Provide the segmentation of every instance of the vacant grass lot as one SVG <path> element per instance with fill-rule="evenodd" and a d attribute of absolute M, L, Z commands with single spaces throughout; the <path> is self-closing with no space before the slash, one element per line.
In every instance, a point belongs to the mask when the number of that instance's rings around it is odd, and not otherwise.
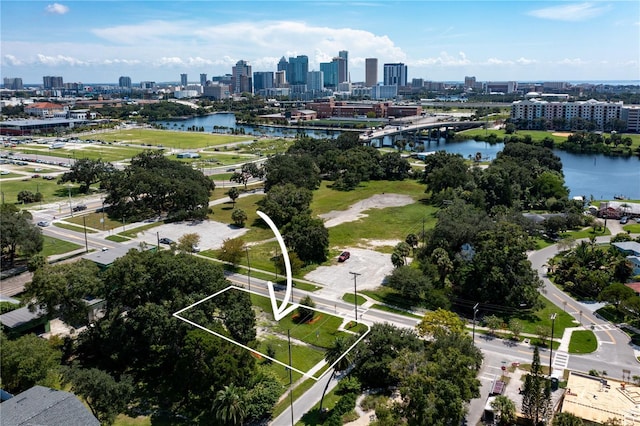
<path fill-rule="evenodd" d="M 88 140 L 98 140 L 108 142 L 124 142 L 128 144 L 148 146 L 156 146 L 183 149 L 195 149 L 223 145 L 242 141 L 253 140 L 252 136 L 242 136 L 224 135 L 201 132 L 193 132 L 147 129 L 137 129 L 132 129 L 114 130 L 93 135 L 83 136 L 79 139 Z"/>
<path fill-rule="evenodd" d="M 24 180 L 20 180 L 2 181 L 2 190 L 4 197 L 6 203 L 17 203 L 17 196 L 20 191 L 25 190 L 30 191 L 34 193 L 38 192 L 42 193 L 44 198 L 42 202 L 43 203 L 62 202 L 66 201 L 68 204 L 69 188 L 65 185 L 58 185 L 56 180 L 47 180 L 40 178 L 25 177 Z M 71 197 L 74 198 L 80 194 L 77 186 L 71 186 Z M 31 203 L 25 206 L 35 206 L 42 203 Z M 67 203 L 66 209 L 69 208 Z"/>
<path fill-rule="evenodd" d="M 44 242 L 43 249 L 40 254 L 46 257 L 54 255 L 57 255 L 66 253 L 82 248 L 82 246 L 66 241 L 51 237 L 47 236 L 43 236 Z"/>

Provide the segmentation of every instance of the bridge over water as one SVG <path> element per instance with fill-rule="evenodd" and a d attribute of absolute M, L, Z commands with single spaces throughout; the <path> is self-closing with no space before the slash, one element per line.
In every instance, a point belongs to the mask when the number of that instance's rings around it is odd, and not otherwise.
<path fill-rule="evenodd" d="M 401 140 L 418 142 L 422 135 L 423 130 L 433 131 L 433 129 L 437 130 L 437 137 L 446 134 L 448 130 L 460 131 L 478 127 L 482 127 L 485 123 L 476 121 L 437 121 L 424 119 L 417 123 L 402 122 L 394 125 L 389 125 L 382 129 L 366 132 L 360 135 L 360 141 L 374 147 L 394 146 L 396 141 Z"/>

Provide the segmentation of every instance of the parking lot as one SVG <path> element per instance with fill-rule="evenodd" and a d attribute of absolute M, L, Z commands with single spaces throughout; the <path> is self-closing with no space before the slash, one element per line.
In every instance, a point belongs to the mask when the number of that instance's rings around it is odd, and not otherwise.
<path fill-rule="evenodd" d="M 194 233 L 198 234 L 200 238 L 199 246 L 201 250 L 214 249 L 220 248 L 224 240 L 240 237 L 249 230 L 245 228 L 239 228 L 218 222 L 205 220 L 206 221 L 196 221 L 180 222 L 165 224 L 139 233 L 137 239 L 153 245 L 157 244 L 159 238 L 169 238 L 176 242 L 185 234 Z"/>

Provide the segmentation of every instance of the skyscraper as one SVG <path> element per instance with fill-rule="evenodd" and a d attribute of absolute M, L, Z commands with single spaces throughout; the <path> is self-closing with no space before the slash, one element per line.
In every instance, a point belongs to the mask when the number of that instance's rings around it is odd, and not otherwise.
<path fill-rule="evenodd" d="M 119 87 L 131 89 L 132 85 L 131 80 L 131 78 L 127 76 L 123 76 L 119 77 Z"/>
<path fill-rule="evenodd" d="M 384 85 L 387 86 L 394 85 L 399 87 L 407 85 L 407 66 L 402 63 L 388 63 L 384 65 Z"/>
<path fill-rule="evenodd" d="M 365 87 L 371 87 L 375 86 L 378 82 L 378 58 L 365 58 Z"/>
<path fill-rule="evenodd" d="M 290 57 L 288 66 L 287 73 L 288 82 L 292 85 L 301 85 L 306 84 L 306 80 L 308 71 L 308 57 L 305 55 L 300 55 L 296 57 Z"/>
<path fill-rule="evenodd" d="M 50 89 L 61 88 L 64 86 L 63 83 L 63 78 L 60 76 L 44 76 L 43 79 L 43 83 L 44 89 Z"/>
<path fill-rule="evenodd" d="M 254 93 L 258 94 L 261 90 L 264 91 L 265 89 L 274 88 L 274 73 L 271 71 L 267 72 L 254 72 L 253 77 Z"/>
<path fill-rule="evenodd" d="M 324 86 L 323 77 L 323 71 L 309 71 L 307 77 L 307 90 L 314 92 L 318 92 L 323 90 Z"/>
<path fill-rule="evenodd" d="M 325 87 L 336 88 L 339 82 L 338 77 L 338 62 L 336 61 L 325 63 L 320 63 L 320 69 L 323 73 L 323 78 Z"/>
<path fill-rule="evenodd" d="M 253 93 L 252 75 L 251 66 L 247 62 L 243 60 L 239 60 L 233 68 L 232 66 L 232 85 L 234 93 L 239 94 L 245 92 Z"/>
<path fill-rule="evenodd" d="M 188 84 L 188 78 L 187 74 L 183 74 L 185 73 L 181 74 L 180 73 L 181 82 L 181 86 L 185 89 Z"/>
<path fill-rule="evenodd" d="M 23 83 L 22 78 L 10 78 L 4 77 L 4 88 L 10 90 L 23 90 Z"/>
<path fill-rule="evenodd" d="M 200 84 L 204 87 L 206 85 L 207 79 L 207 74 L 205 73 L 201 73 L 200 76 Z"/>
<path fill-rule="evenodd" d="M 351 80 L 350 79 L 348 68 L 348 51 L 344 50 L 339 52 L 338 57 L 339 58 L 338 71 L 338 83 L 346 82 Z"/>

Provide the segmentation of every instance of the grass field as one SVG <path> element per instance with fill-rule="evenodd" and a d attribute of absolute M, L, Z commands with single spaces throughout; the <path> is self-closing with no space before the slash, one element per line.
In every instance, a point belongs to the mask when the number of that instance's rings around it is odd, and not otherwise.
<path fill-rule="evenodd" d="M 54 255 L 57 255 L 66 253 L 82 248 L 82 246 L 66 241 L 51 237 L 43 236 L 44 242 L 43 249 L 40 254 L 46 257 Z"/>
<path fill-rule="evenodd" d="M 572 332 L 569 347 L 569 353 L 583 354 L 590 353 L 594 352 L 598 346 L 596 337 L 594 333 L 590 330 L 578 330 Z"/>
<path fill-rule="evenodd" d="M 61 209 L 66 208 L 68 213 L 69 186 L 63 185 L 58 185 L 56 180 L 47 180 L 40 178 L 36 178 L 26 177 L 25 180 L 20 180 L 2 181 L 2 192 L 6 203 L 16 203 L 18 193 L 23 190 L 34 192 L 32 193 L 41 192 L 44 198 L 42 202 L 27 204 L 26 206 L 35 206 L 42 204 L 58 202 L 62 203 L 66 202 L 66 206 L 61 206 Z M 72 199 L 80 195 L 78 186 L 72 186 L 70 189 Z"/>
<path fill-rule="evenodd" d="M 97 134 L 79 137 L 83 140 L 98 140 L 108 142 L 124 142 L 128 144 L 148 146 L 165 147 L 180 149 L 196 149 L 223 145 L 231 143 L 245 141 L 254 139 L 250 136 L 242 136 L 224 135 L 201 132 L 193 132 L 149 129 L 137 129 L 128 129 L 108 131 Z"/>

